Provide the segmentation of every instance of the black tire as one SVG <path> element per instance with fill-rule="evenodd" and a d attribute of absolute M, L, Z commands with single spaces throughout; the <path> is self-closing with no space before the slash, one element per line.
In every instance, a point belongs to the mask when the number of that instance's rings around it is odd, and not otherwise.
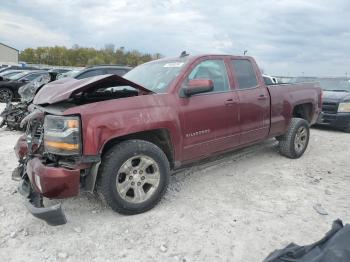
<path fill-rule="evenodd" d="M 278 138 L 279 144 L 279 151 L 281 155 L 294 159 L 299 158 L 303 155 L 308 146 L 309 140 L 310 135 L 309 124 L 306 120 L 299 118 L 292 118 L 286 134 Z M 303 136 L 297 132 L 305 132 L 305 136 Z M 299 138 L 299 134 L 303 139 Z M 297 142 L 300 141 L 300 144 Z M 298 145 L 294 144 L 297 143 Z"/>
<path fill-rule="evenodd" d="M 169 162 L 164 152 L 159 147 L 152 143 L 142 140 L 127 140 L 129 141 L 124 141 L 112 147 L 104 156 L 101 163 L 98 174 L 97 191 L 104 201 L 115 211 L 122 214 L 131 215 L 142 213 L 151 209 L 158 203 L 166 191 L 169 183 L 170 175 L 170 167 Z M 120 169 L 125 166 L 128 161 L 133 158 L 137 158 L 139 156 L 146 156 L 146 158 L 153 160 L 157 166 L 160 176 L 159 174 L 158 186 L 153 188 L 150 197 L 141 203 L 133 203 L 124 199 L 122 195 L 118 192 L 117 187 L 120 177 L 122 173 L 119 173 Z M 129 176 L 132 176 L 132 170 L 130 169 Z M 123 181 L 126 182 L 127 178 Z M 136 188 L 136 185 L 132 187 Z"/>
<path fill-rule="evenodd" d="M 6 88 L 0 88 L 0 102 L 2 103 L 6 103 L 12 101 L 12 100 L 14 96 L 13 92 L 10 89 Z"/>

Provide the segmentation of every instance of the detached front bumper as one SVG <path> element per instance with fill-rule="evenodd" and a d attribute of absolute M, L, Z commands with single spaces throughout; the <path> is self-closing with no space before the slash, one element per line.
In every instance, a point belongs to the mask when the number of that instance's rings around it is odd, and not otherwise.
<path fill-rule="evenodd" d="M 80 177 L 80 169 L 74 170 L 58 167 L 45 166 L 39 158 L 33 158 L 27 162 L 26 167 L 15 169 L 13 176 L 13 178 L 19 178 L 21 181 L 18 190 L 25 198 L 25 206 L 32 215 L 47 222 L 48 224 L 53 226 L 65 224 L 67 221 L 64 212 L 62 211 L 61 204 L 54 205 L 46 208 L 43 204 L 43 196 L 50 198 L 65 198 L 75 196 L 79 193 Z"/>
<path fill-rule="evenodd" d="M 42 203 L 42 196 L 37 193 L 32 191 L 32 188 L 28 180 L 22 180 L 19 185 L 18 189 L 21 194 L 25 197 L 25 205 L 28 211 L 34 216 L 39 219 L 44 220 L 48 224 L 52 226 L 56 226 L 66 224 L 67 220 L 63 211 L 60 204 L 48 207 L 44 207 Z"/>
<path fill-rule="evenodd" d="M 22 180 L 19 186 L 19 191 L 26 199 L 25 205 L 29 212 L 34 216 L 45 221 L 50 225 L 61 225 L 66 223 L 67 221 L 60 204 L 48 207 L 44 207 L 43 203 L 43 196 L 50 198 L 65 198 L 75 196 L 79 193 L 80 177 L 80 169 L 74 170 L 58 167 L 45 166 L 39 158 L 33 158 L 27 162 L 26 169 L 26 174 L 22 175 Z"/>
<path fill-rule="evenodd" d="M 340 129 L 344 129 L 349 127 L 350 125 L 350 113 L 339 113 L 333 114 L 321 112 L 321 113 L 319 116 L 316 124 L 321 125 L 329 126 Z"/>
<path fill-rule="evenodd" d="M 35 191 L 48 198 L 66 198 L 75 196 L 79 194 L 80 178 L 80 169 L 69 169 L 61 167 L 47 166 L 42 163 L 41 159 L 37 158 L 33 158 L 27 162 L 26 171 L 29 179 Z"/>

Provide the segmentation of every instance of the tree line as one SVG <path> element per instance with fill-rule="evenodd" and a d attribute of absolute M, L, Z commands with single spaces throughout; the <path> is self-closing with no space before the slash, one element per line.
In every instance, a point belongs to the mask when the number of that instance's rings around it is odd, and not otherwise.
<path fill-rule="evenodd" d="M 136 50 L 129 51 L 122 47 L 116 49 L 113 44 L 108 44 L 102 49 L 88 48 L 75 45 L 71 48 L 67 48 L 63 46 L 28 48 L 20 52 L 19 58 L 20 60 L 28 63 L 53 65 L 62 66 L 71 66 L 84 67 L 88 65 L 107 64 L 117 64 L 134 66 L 163 57 L 158 53 L 154 54 L 142 53 Z"/>

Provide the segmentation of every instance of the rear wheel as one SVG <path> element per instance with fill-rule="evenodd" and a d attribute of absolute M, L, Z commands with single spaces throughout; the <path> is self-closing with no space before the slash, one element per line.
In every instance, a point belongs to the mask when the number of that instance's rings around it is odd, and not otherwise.
<path fill-rule="evenodd" d="M 110 149 L 103 158 L 99 171 L 98 190 L 104 200 L 113 210 L 123 214 L 136 214 L 144 212 L 154 207 L 159 201 L 166 191 L 169 181 L 170 175 L 170 171 L 168 159 L 162 150 L 154 144 L 141 140 L 128 140 L 120 143 Z"/>
<path fill-rule="evenodd" d="M 6 103 L 12 101 L 13 96 L 13 92 L 10 89 L 6 88 L 0 88 L 0 102 L 2 103 Z"/>
<path fill-rule="evenodd" d="M 278 137 L 280 154 L 289 158 L 295 159 L 301 157 L 304 153 L 308 145 L 309 141 L 310 132 L 308 123 L 306 120 L 299 118 L 292 118 L 287 132 L 285 135 Z"/>

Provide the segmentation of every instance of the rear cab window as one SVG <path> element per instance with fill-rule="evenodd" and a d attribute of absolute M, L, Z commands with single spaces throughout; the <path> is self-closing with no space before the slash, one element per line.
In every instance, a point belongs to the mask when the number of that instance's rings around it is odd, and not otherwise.
<path fill-rule="evenodd" d="M 238 83 L 238 89 L 246 89 L 257 88 L 258 86 L 258 80 L 255 73 L 254 68 L 250 60 L 246 59 L 235 59 L 230 61 L 232 61 L 232 63 L 234 71 L 233 73 Z"/>

